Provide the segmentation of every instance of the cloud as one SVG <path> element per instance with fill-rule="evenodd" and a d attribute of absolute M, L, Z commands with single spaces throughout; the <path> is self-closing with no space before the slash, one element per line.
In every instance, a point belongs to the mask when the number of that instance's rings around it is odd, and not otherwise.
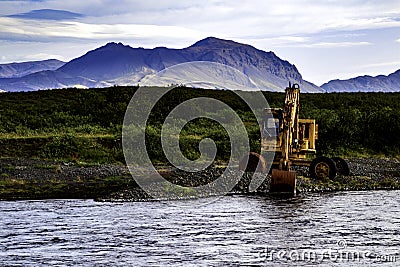
<path fill-rule="evenodd" d="M 10 15 L 8 17 L 18 18 L 25 19 L 30 19 L 49 20 L 72 20 L 83 17 L 83 15 L 78 13 L 75 13 L 63 10 L 43 9 L 39 9 L 41 10 L 33 10 L 29 12 Z"/>
<path fill-rule="evenodd" d="M 34 61 L 40 59 L 57 59 L 65 62 L 66 60 L 67 62 L 66 58 L 61 55 L 57 54 L 39 53 L 35 54 L 31 54 L 27 56 L 24 57 L 24 60 L 29 61 Z"/>
<path fill-rule="evenodd" d="M 78 39 L 101 40 L 107 40 L 111 39 L 118 40 L 122 40 L 138 38 L 187 38 L 197 40 L 199 36 L 204 35 L 200 32 L 179 26 L 140 25 L 132 24 L 115 24 L 111 25 L 105 24 L 93 24 L 71 21 L 66 22 L 62 21 L 48 23 L 45 21 L 36 21 L 34 22 L 21 19 L 7 18 L 0 18 L 0 24 L 4 26 L 0 31 L 0 39 L 27 41 L 27 40 L 48 41 L 57 39 Z"/>
<path fill-rule="evenodd" d="M 359 46 L 372 45 L 372 43 L 368 42 L 317 42 L 319 43 L 306 44 L 302 45 L 302 47 L 315 48 L 331 48 L 350 47 Z"/>
<path fill-rule="evenodd" d="M 235 39 L 235 41 L 243 43 L 248 43 L 258 48 L 263 49 L 267 51 L 279 47 L 281 48 L 286 47 L 296 47 L 303 46 L 311 42 L 313 38 L 306 36 L 289 36 L 285 35 L 287 36 L 282 36 L 267 38 L 256 36 L 243 36 Z"/>
<path fill-rule="evenodd" d="M 93 42 L 89 40 L 78 42 L 70 42 L 66 41 L 60 42 L 45 42 L 7 41 L 0 41 L 0 50 L 2 51 L 2 55 L 0 59 L 0 63 L 21 62 L 47 59 L 54 58 L 64 61 L 68 61 L 72 59 L 80 56 L 85 52 L 92 50 L 104 44 L 104 41 Z"/>
<path fill-rule="evenodd" d="M 400 61 L 391 61 L 389 62 L 383 62 L 377 63 L 367 64 L 362 67 L 367 68 L 377 68 L 391 66 L 389 67 L 394 67 L 398 68 L 400 65 Z"/>
<path fill-rule="evenodd" d="M 398 42 L 399 42 L 400 44 L 400 38 L 395 41 Z"/>
<path fill-rule="evenodd" d="M 357 0 L 343 1 L 333 0 L 329 1 L 303 0 L 292 1 L 284 0 L 279 2 L 270 0 L 257 1 L 223 0 L 198 1 L 194 3 L 190 1 L 156 0 L 120 0 L 117 5 L 114 0 L 56 1 L 49 1 L 37 2 L 25 1 L 24 8 L 32 7 L 41 10 L 69 10 L 71 17 L 82 14 L 86 17 L 80 17 L 79 21 L 88 25 L 100 24 L 105 25 L 147 25 L 170 26 L 187 29 L 202 33 L 211 33 L 216 36 L 231 38 L 245 38 L 245 36 L 254 36 L 258 39 L 267 38 L 276 38 L 275 42 L 285 42 L 285 40 L 278 40 L 283 36 L 295 36 L 301 38 L 310 34 L 340 31 L 353 31 L 365 29 L 375 29 L 391 27 L 400 27 L 400 3 L 396 1 L 381 1 L 385 4 L 375 1 L 365 1 Z M 46 18 L 45 12 L 37 15 L 35 10 L 16 15 L 22 18 Z M 0 4 L 0 14 L 16 8 L 5 4 Z M 50 12 L 49 18 L 56 19 L 64 15 Z"/>
<path fill-rule="evenodd" d="M 250 40 L 256 43 L 263 44 L 263 46 L 275 47 L 286 48 L 346 48 L 358 46 L 362 46 L 373 45 L 373 43 L 365 41 L 346 41 L 346 39 L 352 38 L 355 36 L 365 36 L 361 34 L 359 35 L 350 35 L 344 34 L 343 36 L 339 35 L 335 35 L 335 39 L 340 41 L 333 42 L 331 41 L 322 41 L 328 39 L 332 39 L 332 36 L 285 36 L 270 38 L 265 38 L 258 39 L 256 38 Z M 239 41 L 246 43 L 250 39 L 239 39 Z"/>

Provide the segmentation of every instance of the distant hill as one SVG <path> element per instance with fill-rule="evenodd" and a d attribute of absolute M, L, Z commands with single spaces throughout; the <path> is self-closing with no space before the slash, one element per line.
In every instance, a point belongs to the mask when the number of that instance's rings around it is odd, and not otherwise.
<path fill-rule="evenodd" d="M 301 75 L 295 66 L 287 61 L 281 59 L 272 52 L 266 52 L 248 45 L 212 37 L 208 37 L 184 49 L 171 49 L 163 47 L 158 47 L 153 49 L 135 48 L 118 43 L 111 43 L 88 52 L 84 55 L 70 61 L 56 70 L 40 72 L 17 78 L 9 79 L 0 79 L 0 89 L 11 91 L 27 91 L 51 88 L 80 87 L 102 87 L 116 85 L 136 85 L 151 75 L 172 66 L 179 64 L 198 61 L 220 63 L 231 67 L 245 74 L 257 88 L 270 91 L 283 91 L 289 81 L 299 83 L 303 92 L 323 92 L 323 89 L 302 79 Z M 222 74 L 218 79 L 213 79 L 213 83 L 223 84 L 227 76 Z M 193 77 L 183 69 L 180 75 L 185 76 L 184 80 L 189 82 Z"/>
<path fill-rule="evenodd" d="M 386 76 L 384 75 L 374 76 L 376 77 L 368 76 L 361 76 L 353 78 L 346 80 L 333 80 L 320 86 L 328 92 L 400 92 L 400 69 L 395 72 Z"/>
<path fill-rule="evenodd" d="M 16 78 L 21 77 L 37 72 L 45 70 L 56 70 L 66 63 L 55 59 L 50 59 L 48 60 L 38 61 L 34 61 L 18 63 L 0 64 L 0 78 Z"/>

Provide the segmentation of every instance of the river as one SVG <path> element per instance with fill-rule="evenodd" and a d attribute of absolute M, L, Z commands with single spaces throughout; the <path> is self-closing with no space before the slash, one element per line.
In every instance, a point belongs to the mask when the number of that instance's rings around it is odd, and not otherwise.
<path fill-rule="evenodd" d="M 252 196 L 225 196 L 203 206 L 200 200 L 184 201 L 184 206 L 158 202 L 103 203 L 90 200 L 56 200 L 0 202 L 0 266 L 11 266 L 215 266 L 333 266 L 362 266 L 368 264 L 383 266 L 395 266 L 400 264 L 400 200 L 399 191 L 367 191 L 301 195 L 293 198 L 283 198 Z"/>

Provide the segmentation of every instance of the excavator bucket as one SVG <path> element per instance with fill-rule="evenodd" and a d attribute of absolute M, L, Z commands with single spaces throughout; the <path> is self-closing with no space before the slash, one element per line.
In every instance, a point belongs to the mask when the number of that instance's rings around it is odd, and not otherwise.
<path fill-rule="evenodd" d="M 294 171 L 288 171 L 276 169 L 272 169 L 272 175 L 270 187 L 270 192 L 273 193 L 281 193 L 296 194 L 296 172 Z"/>

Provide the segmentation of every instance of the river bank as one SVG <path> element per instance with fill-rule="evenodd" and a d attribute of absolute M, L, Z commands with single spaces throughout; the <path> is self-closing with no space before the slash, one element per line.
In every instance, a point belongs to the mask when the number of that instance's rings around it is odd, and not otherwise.
<path fill-rule="evenodd" d="M 151 200 L 150 196 L 142 190 L 131 176 L 126 166 L 114 164 L 88 164 L 77 162 L 62 162 L 30 159 L 0 158 L 0 200 L 36 199 L 95 199 L 99 201 L 144 201 Z M 297 168 L 298 178 L 297 189 L 298 193 L 314 192 L 395 189 L 400 189 L 400 161 L 393 159 L 347 159 L 351 172 L 349 176 L 338 176 L 334 180 L 320 181 L 309 178 L 308 169 L 303 167 Z M 158 170 L 168 181 L 181 186 L 197 186 L 207 184 L 221 176 L 225 169 L 217 166 L 212 166 L 198 173 L 188 173 L 170 167 L 158 166 Z M 224 174 L 229 179 L 241 176 L 239 183 L 231 190 L 231 194 L 267 194 L 269 190 L 270 177 L 269 175 L 255 192 L 248 192 L 252 174 L 248 173 L 244 174 L 238 171 L 230 171 Z M 258 174 L 256 178 L 263 177 Z"/>

